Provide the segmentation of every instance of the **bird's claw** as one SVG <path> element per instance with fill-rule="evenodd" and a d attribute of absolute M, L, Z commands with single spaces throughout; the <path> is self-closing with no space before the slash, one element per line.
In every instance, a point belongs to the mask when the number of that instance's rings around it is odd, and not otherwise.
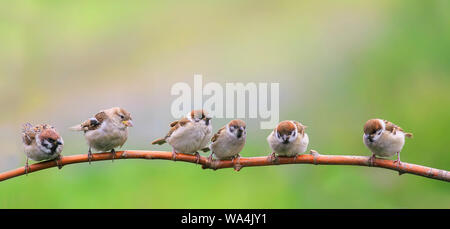
<path fill-rule="evenodd" d="M 176 161 L 177 154 L 174 150 L 172 153 L 172 160 L 175 161 Z"/>
<path fill-rule="evenodd" d="M 113 149 L 111 150 L 112 158 L 112 162 L 114 162 L 116 154 L 115 150 Z"/>
<path fill-rule="evenodd" d="M 370 157 L 369 156 L 368 162 L 368 166 L 373 167 L 374 165 L 374 161 L 376 158 L 374 154 Z"/>
<path fill-rule="evenodd" d="M 89 153 L 88 156 L 88 161 L 90 165 L 93 157 L 92 154 L 93 153 Z"/>
<path fill-rule="evenodd" d="M 235 171 L 239 172 L 242 168 L 243 167 L 240 163 L 240 157 L 241 157 L 239 153 L 237 156 L 233 157 L 232 161 L 234 165 L 233 167 Z M 237 162 L 235 164 L 234 162 L 235 158 Z"/>
<path fill-rule="evenodd" d="M 398 172 L 399 172 L 399 175 L 401 175 L 405 172 L 402 172 L 400 167 L 401 165 L 401 161 L 398 159 L 394 161 L 394 164 L 396 164 Z"/>
<path fill-rule="evenodd" d="M 213 159 L 213 153 L 214 155 L 213 151 L 208 158 L 208 162 L 207 163 L 211 169 L 216 170 L 217 170 L 217 164 L 216 160 Z"/>
<path fill-rule="evenodd" d="M 274 152 L 272 152 L 268 157 L 268 161 L 272 163 L 278 163 L 279 161 L 279 159 L 276 153 Z"/>
<path fill-rule="evenodd" d="M 194 155 L 196 156 L 196 164 L 199 164 L 200 160 L 200 154 L 197 152 L 196 151 Z"/>
<path fill-rule="evenodd" d="M 27 177 L 28 173 L 30 167 L 27 163 L 25 166 L 25 174 Z"/>
<path fill-rule="evenodd" d="M 63 165 L 62 164 L 62 157 L 60 154 L 55 160 L 56 164 L 58 168 L 58 169 L 62 169 Z"/>
<path fill-rule="evenodd" d="M 93 158 L 91 148 L 89 148 L 88 153 L 88 160 L 89 164 L 91 164 L 92 158 Z"/>

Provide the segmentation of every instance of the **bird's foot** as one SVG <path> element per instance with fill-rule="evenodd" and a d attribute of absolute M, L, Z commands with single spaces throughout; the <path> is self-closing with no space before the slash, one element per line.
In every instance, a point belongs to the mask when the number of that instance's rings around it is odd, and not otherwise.
<path fill-rule="evenodd" d="M 196 164 L 199 164 L 200 160 L 200 153 L 196 152 L 194 154 L 196 157 Z"/>
<path fill-rule="evenodd" d="M 397 166 L 398 168 L 401 164 L 401 161 L 399 160 L 394 160 L 393 162 L 398 165 Z"/>
<path fill-rule="evenodd" d="M 26 163 L 25 168 L 25 174 L 27 177 L 28 173 L 28 172 L 30 168 L 28 164 L 29 163 Z"/>
<path fill-rule="evenodd" d="M 267 160 L 271 163 L 275 163 L 275 164 L 279 163 L 279 159 L 276 153 L 274 152 L 273 152 L 269 155 Z"/>
<path fill-rule="evenodd" d="M 207 163 L 210 168 L 214 170 L 217 170 L 216 166 L 217 166 L 216 160 L 214 160 L 213 155 L 214 153 L 212 152 L 208 158 L 208 159 Z"/>
<path fill-rule="evenodd" d="M 115 149 L 112 149 L 111 151 L 112 157 L 112 161 L 113 163 L 116 155 L 116 153 Z"/>
<path fill-rule="evenodd" d="M 56 164 L 58 168 L 58 169 L 62 169 L 63 165 L 62 164 L 62 155 L 58 155 L 58 156 L 55 160 Z"/>
<path fill-rule="evenodd" d="M 234 157 L 233 157 L 232 161 L 234 165 L 234 167 L 233 165 L 235 171 L 239 172 L 242 168 L 243 167 L 240 163 L 240 157 L 241 157 L 239 153 L 238 155 L 237 155 Z M 234 161 L 236 160 L 237 162 L 235 163 Z"/>
<path fill-rule="evenodd" d="M 397 164 L 397 170 L 399 171 L 399 175 L 401 175 L 405 172 L 402 172 L 400 166 L 401 166 L 401 162 L 399 153 L 397 153 L 397 160 L 394 161 L 395 164 Z"/>
<path fill-rule="evenodd" d="M 368 164 L 371 168 L 372 167 L 374 166 L 374 162 L 376 158 L 375 154 L 372 154 L 371 158 L 370 156 L 368 160 Z"/>
<path fill-rule="evenodd" d="M 298 153 L 293 156 L 294 160 L 294 164 L 295 163 L 298 156 Z"/>
<path fill-rule="evenodd" d="M 88 155 L 88 160 L 89 164 L 91 164 L 92 158 L 93 158 L 91 150 L 91 148 L 89 148 Z"/>
<path fill-rule="evenodd" d="M 27 176 L 28 175 L 29 167 L 29 159 L 27 155 L 25 166 L 25 175 Z"/>
<path fill-rule="evenodd" d="M 172 160 L 175 161 L 176 161 L 177 153 L 174 148 L 173 150 L 172 148 Z"/>

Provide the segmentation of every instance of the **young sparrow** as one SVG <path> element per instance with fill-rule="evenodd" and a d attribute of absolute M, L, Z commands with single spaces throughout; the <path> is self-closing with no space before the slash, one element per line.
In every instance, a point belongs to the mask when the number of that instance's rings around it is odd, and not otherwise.
<path fill-rule="evenodd" d="M 395 162 L 400 166 L 400 152 L 404 145 L 405 141 L 405 137 L 411 138 L 413 135 L 410 133 L 405 133 L 403 129 L 388 121 L 380 119 L 372 119 L 365 122 L 364 129 L 363 142 L 369 149 L 372 153 L 372 156 L 369 160 L 369 164 L 373 165 L 373 159 L 375 159 L 375 156 L 386 157 L 390 157 L 397 153 L 397 159 Z"/>
<path fill-rule="evenodd" d="M 114 107 L 109 109 L 101 111 L 93 117 L 78 125 L 71 127 L 71 130 L 78 131 L 83 131 L 89 147 L 88 156 L 90 164 L 92 156 L 91 147 L 98 151 L 111 151 L 113 161 L 115 157 L 115 147 L 122 147 L 126 141 L 128 136 L 128 132 L 127 127 L 133 127 L 131 115 L 124 108 Z"/>
<path fill-rule="evenodd" d="M 245 144 L 246 140 L 246 123 L 241 120 L 231 120 L 227 125 L 223 127 L 211 138 L 211 142 L 212 142 L 210 146 L 211 152 L 209 159 L 209 161 L 212 161 L 213 155 L 220 160 L 235 159 L 237 158 L 238 162 L 236 163 L 239 165 L 235 165 L 235 170 L 238 171 L 240 170 L 239 160 L 241 152 Z"/>
<path fill-rule="evenodd" d="M 177 153 L 192 154 L 197 156 L 197 164 L 200 158 L 199 150 L 205 151 L 209 151 L 208 144 L 212 136 L 212 132 L 211 117 L 203 110 L 193 110 L 187 114 L 184 118 L 173 122 L 170 125 L 171 128 L 164 138 L 156 139 L 151 143 L 161 145 L 167 142 L 169 144 L 172 146 L 172 155 L 174 161 Z"/>
<path fill-rule="evenodd" d="M 270 161 L 273 162 L 277 160 L 278 156 L 289 157 L 295 157 L 299 154 L 305 152 L 309 143 L 309 138 L 305 131 L 306 126 L 296 121 L 281 121 L 276 127 L 267 138 L 269 144 L 273 151 L 269 158 Z"/>
<path fill-rule="evenodd" d="M 46 124 L 38 125 L 34 127 L 29 123 L 23 125 L 22 135 L 22 139 L 24 146 L 24 150 L 26 154 L 27 158 L 25 168 L 25 173 L 27 173 L 29 168 L 28 159 L 30 158 L 35 161 L 50 160 L 55 160 L 59 168 L 62 169 L 59 160 L 62 158 L 61 153 L 63 149 L 63 145 L 64 143 L 62 138 L 52 126 Z"/>

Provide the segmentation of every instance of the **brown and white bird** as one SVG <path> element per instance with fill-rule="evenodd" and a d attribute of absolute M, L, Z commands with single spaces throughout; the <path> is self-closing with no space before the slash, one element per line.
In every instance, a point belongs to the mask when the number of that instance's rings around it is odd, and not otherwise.
<path fill-rule="evenodd" d="M 61 153 L 62 152 L 64 143 L 62 137 L 58 133 L 55 128 L 47 124 L 37 125 L 33 127 L 29 122 L 23 125 L 22 135 L 22 139 L 25 153 L 27 157 L 25 168 L 25 173 L 27 173 L 29 166 L 28 161 L 30 157 L 33 161 L 51 160 L 55 160 L 59 168 L 61 167 L 59 160 L 62 158 Z"/>
<path fill-rule="evenodd" d="M 305 131 L 306 126 L 302 125 L 300 122 L 294 121 L 281 121 L 271 133 L 268 137 L 267 140 L 273 152 L 272 153 L 269 158 L 270 162 L 276 161 L 278 156 L 289 157 L 296 157 L 297 155 L 305 152 L 309 143 L 309 138 Z"/>
<path fill-rule="evenodd" d="M 237 165 L 235 165 L 235 170 L 239 171 L 240 169 L 239 161 L 240 155 L 239 153 L 241 152 L 245 144 L 246 140 L 246 123 L 241 120 L 231 120 L 227 125 L 223 127 L 211 138 L 211 142 L 210 146 L 211 152 L 209 159 L 210 163 L 215 155 L 218 160 L 238 159 Z"/>
<path fill-rule="evenodd" d="M 177 153 L 192 154 L 197 156 L 197 163 L 199 162 L 200 156 L 198 151 L 209 151 L 208 144 L 212 136 L 212 129 L 211 118 L 206 111 L 202 110 L 193 110 L 181 119 L 173 122 L 170 125 L 171 128 L 164 138 L 156 139 L 151 143 L 161 145 L 167 142 L 168 144 L 172 146 L 172 155 L 173 159 L 175 161 Z"/>
<path fill-rule="evenodd" d="M 395 162 L 400 166 L 400 152 L 404 145 L 405 141 L 405 137 L 412 138 L 413 134 L 404 132 L 403 129 L 389 121 L 380 119 L 370 119 L 365 123 L 363 131 L 364 131 L 363 140 L 364 143 L 369 149 L 372 153 L 369 163 L 373 165 L 373 161 L 377 156 L 382 157 L 390 157 L 397 153 L 397 159 Z"/>
<path fill-rule="evenodd" d="M 128 138 L 128 127 L 133 127 L 132 119 L 130 113 L 124 109 L 119 107 L 114 107 L 99 112 L 93 117 L 78 125 L 71 127 L 71 130 L 78 131 L 83 131 L 89 147 L 88 156 L 90 162 L 91 162 L 92 154 L 91 148 L 92 148 L 98 151 L 111 151 L 113 161 L 115 157 L 115 147 L 122 147 Z"/>

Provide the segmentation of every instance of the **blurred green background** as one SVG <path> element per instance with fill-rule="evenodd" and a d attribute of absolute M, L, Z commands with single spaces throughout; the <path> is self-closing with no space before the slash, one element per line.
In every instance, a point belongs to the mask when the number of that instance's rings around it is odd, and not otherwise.
<path fill-rule="evenodd" d="M 0 172 L 23 166 L 25 161 L 20 134 L 21 124 L 28 121 L 34 124 L 44 122 L 53 124 L 65 139 L 64 155 L 87 153 L 87 146 L 81 133 L 69 132 L 68 127 L 85 120 L 100 110 L 114 106 L 122 106 L 131 112 L 135 124 L 123 149 L 140 149 L 171 150 L 168 146 L 151 146 L 150 141 L 165 134 L 171 121 L 170 106 L 175 97 L 170 95 L 170 88 L 177 82 L 193 83 L 193 74 L 202 74 L 204 83 L 217 82 L 223 85 L 227 82 L 280 82 L 280 120 L 295 119 L 309 126 L 310 147 L 324 154 L 371 155 L 362 142 L 362 126 L 369 118 L 382 118 L 392 121 L 416 136 L 408 140 L 402 152 L 402 161 L 450 170 L 450 155 L 447 143 L 450 122 L 450 1 L 246 1 L 241 0 L 207 1 L 17 1 L 1 0 L 0 5 L 0 104 L 2 111 L 0 122 Z M 172 161 L 118 160 L 66 166 L 61 170 L 54 168 L 0 182 L 0 208 L 450 208 L 450 187 L 448 183 L 411 175 L 399 175 L 393 171 L 369 167 L 293 165 L 245 168 L 238 173 L 230 169 L 211 171 L 192 164 Z M 265 138 L 271 130 L 260 130 L 258 119 L 245 119 L 248 124 L 248 140 L 242 156 L 268 155 L 270 151 Z M 229 120 L 215 118 L 213 124 L 215 132 Z"/>

